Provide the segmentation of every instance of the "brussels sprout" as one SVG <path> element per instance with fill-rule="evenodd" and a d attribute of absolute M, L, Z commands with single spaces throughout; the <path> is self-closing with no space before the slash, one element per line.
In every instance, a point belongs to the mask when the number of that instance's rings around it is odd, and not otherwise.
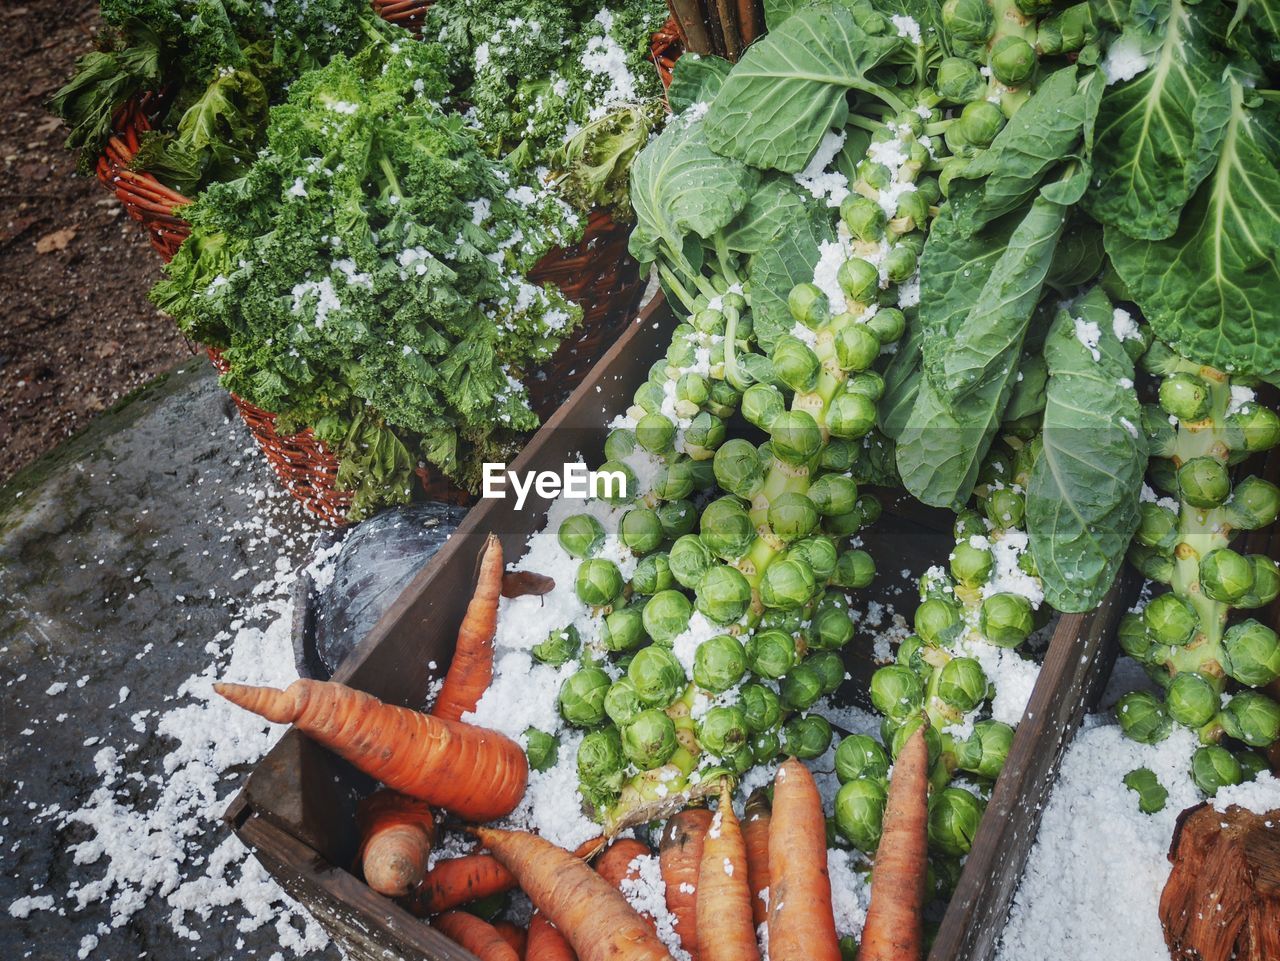
<path fill-rule="evenodd" d="M 669 555 L 659 552 L 650 554 L 640 559 L 632 576 L 632 586 L 635 594 L 648 596 L 675 587 L 676 581 L 670 570 Z"/>
<path fill-rule="evenodd" d="M 976 659 L 969 657 L 955 657 L 948 661 L 939 672 L 937 691 L 938 697 L 945 703 L 964 713 L 972 710 L 985 700 L 989 683 L 981 665 Z"/>
<path fill-rule="evenodd" d="M 887 344 L 899 341 L 905 332 L 906 324 L 905 316 L 902 311 L 896 308 L 882 308 L 867 320 L 865 325 L 874 333 L 881 344 Z"/>
<path fill-rule="evenodd" d="M 946 0 L 942 8 L 942 20 L 946 32 L 957 39 L 977 42 L 989 40 L 994 30 L 994 17 L 990 5 L 984 0 Z"/>
<path fill-rule="evenodd" d="M 780 630 L 763 630 L 749 638 L 745 646 L 745 653 L 749 669 L 759 677 L 775 680 L 782 677 L 792 669 L 796 662 L 796 651 L 794 641 L 790 634 Z"/>
<path fill-rule="evenodd" d="M 1251 690 L 1243 690 L 1231 697 L 1219 716 L 1223 728 L 1229 736 L 1252 747 L 1263 748 L 1270 746 L 1280 735 L 1280 705 L 1265 695 Z"/>
<path fill-rule="evenodd" d="M 1208 415 L 1211 403 L 1211 387 L 1205 380 L 1197 375 L 1185 372 L 1176 372 L 1162 381 L 1159 388 L 1159 403 L 1164 412 L 1186 422 L 1200 421 Z"/>
<path fill-rule="evenodd" d="M 1158 596 L 1150 601 L 1143 613 L 1144 623 L 1154 640 L 1162 644 L 1179 647 L 1188 644 L 1194 637 L 1199 626 L 1198 617 L 1192 605 L 1178 594 L 1167 593 Z"/>
<path fill-rule="evenodd" d="M 684 433 L 685 449 L 690 456 L 699 459 L 707 459 L 724 443 L 727 431 L 725 423 L 720 417 L 706 411 L 701 411 L 696 414 Z"/>
<path fill-rule="evenodd" d="M 1178 518 L 1176 513 L 1168 508 L 1151 502 L 1142 502 L 1139 506 L 1139 527 L 1135 534 L 1135 540 L 1142 545 L 1166 553 L 1171 552 L 1178 542 L 1179 538 Z"/>
<path fill-rule="evenodd" d="M 774 455 L 787 464 L 800 466 L 805 465 L 817 455 L 823 446 L 822 432 L 812 415 L 803 410 L 789 410 L 776 417 L 770 426 L 770 444 Z"/>
<path fill-rule="evenodd" d="M 950 558 L 950 571 L 957 582 L 967 587 L 976 588 L 986 583 L 994 568 L 994 556 L 988 548 L 974 546 L 971 540 L 964 540 L 955 545 Z"/>
<path fill-rule="evenodd" d="M 811 329 L 818 329 L 830 319 L 830 305 L 826 294 L 812 282 L 794 285 L 788 295 L 788 307 L 793 319 Z"/>
<path fill-rule="evenodd" d="M 617 792 L 622 788 L 626 762 L 618 729 L 608 727 L 586 734 L 579 746 L 576 761 L 579 779 L 584 784 L 598 791 Z"/>
<path fill-rule="evenodd" d="M 640 487 L 633 471 L 624 463 L 607 461 L 598 468 L 596 474 L 607 475 L 608 483 L 597 484 L 597 499 L 616 507 L 622 507 L 635 497 Z M 614 478 L 619 477 L 621 482 L 617 482 Z"/>
<path fill-rule="evenodd" d="M 828 695 L 834 693 L 842 684 L 846 675 L 844 663 L 840 655 L 831 650 L 814 652 L 806 658 L 804 663 L 808 665 L 817 673 L 821 680 L 823 694 Z M 832 611 L 828 613 L 839 613 Z"/>
<path fill-rule="evenodd" d="M 919 190 L 908 190 L 899 195 L 894 219 L 898 227 L 905 229 L 923 228 L 927 222 L 929 214 L 929 202 Z M 915 245 L 907 240 L 893 246 L 883 261 L 883 269 L 891 282 L 897 284 L 904 282 L 914 274 L 918 261 L 919 253 Z M 931 158 L 927 150 L 920 145 L 912 145 L 909 149 L 910 162 L 922 164 L 928 163 Z M 897 294 L 887 290 L 882 293 L 881 302 L 897 303 Z"/>
<path fill-rule="evenodd" d="M 644 607 L 642 617 L 644 630 L 658 644 L 668 644 L 687 629 L 694 609 L 687 596 L 678 590 L 672 589 L 654 595 Z"/>
<path fill-rule="evenodd" d="M 850 472 L 859 459 L 861 445 L 856 445 L 849 441 L 832 437 L 819 454 L 818 467 L 821 471 Z"/>
<path fill-rule="evenodd" d="M 871 187 L 878 191 L 886 189 L 894 180 L 894 173 L 884 164 L 866 158 L 858 164 L 857 169 L 858 175 Z"/>
<path fill-rule="evenodd" d="M 561 629 L 553 630 L 546 639 L 532 648 L 531 653 L 536 660 L 554 666 L 562 665 L 575 657 L 580 649 L 580 634 L 572 624 Z"/>
<path fill-rule="evenodd" d="M 1227 516 L 1232 526 L 1244 530 L 1253 530 L 1268 526 L 1275 521 L 1280 510 L 1280 488 L 1273 484 L 1259 477 L 1251 475 L 1240 481 L 1236 486 L 1226 506 Z"/>
<path fill-rule="evenodd" d="M 677 539 L 669 552 L 668 563 L 671 574 L 678 583 L 687 588 L 695 588 L 707 570 L 715 564 L 715 559 L 702 539 L 696 535 L 688 534 Z"/>
<path fill-rule="evenodd" d="M 604 671 L 595 667 L 586 667 L 569 676 L 562 684 L 558 696 L 559 709 L 566 721 L 577 726 L 589 728 L 598 725 L 605 717 L 603 702 L 612 681 Z"/>
<path fill-rule="evenodd" d="M 848 781 L 838 791 L 834 805 L 834 812 L 837 830 L 850 844 L 867 853 L 874 852 L 880 840 L 888 791 L 880 779 L 867 777 Z"/>
<path fill-rule="evenodd" d="M 846 371 L 864 371 L 872 365 L 878 356 L 881 344 L 880 338 L 866 324 L 850 323 L 841 328 L 837 333 L 835 339 L 836 356 L 840 367 Z"/>
<path fill-rule="evenodd" d="M 641 702 L 647 706 L 664 708 L 673 702 L 687 683 L 682 664 L 669 649 L 655 644 L 638 651 L 628 667 L 627 674 Z"/>
<path fill-rule="evenodd" d="M 608 718 L 621 729 L 645 708 L 629 676 L 623 676 L 612 683 L 604 698 L 603 707 Z"/>
<path fill-rule="evenodd" d="M 1086 2 L 1080 2 L 1044 19 L 1039 24 L 1037 30 L 1036 49 L 1041 55 L 1054 56 L 1077 51 L 1097 38 L 1097 29 L 1092 6 Z"/>
<path fill-rule="evenodd" d="M 1012 744 L 1014 730 L 1009 724 L 995 720 L 987 720 L 976 723 L 970 737 L 957 746 L 957 761 L 960 768 L 986 778 L 995 779 L 1003 768 Z"/>
<path fill-rule="evenodd" d="M 605 441 L 604 448 L 605 460 L 622 461 L 634 453 L 637 444 L 634 432 L 626 428 L 616 428 L 610 432 Z"/>
<path fill-rule="evenodd" d="M 747 670 L 748 657 L 742 645 L 736 638 L 726 635 L 718 635 L 701 643 L 696 650 L 693 672 L 693 679 L 700 688 L 716 694 L 729 689 L 739 682 Z"/>
<path fill-rule="evenodd" d="M 714 555 L 726 560 L 736 559 L 746 553 L 756 537 L 755 529 L 746 511 L 738 500 L 732 497 L 723 497 L 709 504 L 701 516 L 699 528 L 701 539 Z"/>
<path fill-rule="evenodd" d="M 777 757 L 782 752 L 782 741 L 777 731 L 766 731 L 755 735 L 751 738 L 750 747 L 752 758 L 754 765 L 761 765 L 767 763 Z"/>
<path fill-rule="evenodd" d="M 860 304 L 869 305 L 875 302 L 879 287 L 879 270 L 867 260 L 857 257 L 850 257 L 839 266 L 836 276 L 837 282 L 849 301 Z"/>
<path fill-rule="evenodd" d="M 1154 772 L 1145 767 L 1136 769 L 1125 775 L 1123 782 L 1127 788 L 1137 793 L 1139 810 L 1147 814 L 1154 814 L 1164 809 L 1168 796 L 1168 791 L 1161 785 Z"/>
<path fill-rule="evenodd" d="M 941 99 L 957 104 L 969 102 L 979 96 L 985 84 L 977 65 L 971 61 L 961 57 L 946 57 L 939 65 L 936 76 L 936 91 Z"/>
<path fill-rule="evenodd" d="M 935 597 L 924 600 L 917 608 L 914 617 L 914 630 L 927 645 L 934 646 L 941 646 L 956 636 L 964 628 L 959 608 L 954 602 Z"/>
<path fill-rule="evenodd" d="M 1251 555 L 1249 558 L 1252 570 L 1252 587 L 1246 594 L 1236 600 L 1235 606 L 1245 609 L 1259 608 L 1268 605 L 1280 595 L 1280 564 L 1268 557 L 1261 555 Z"/>
<path fill-rule="evenodd" d="M 1253 566 L 1250 559 L 1227 548 L 1218 548 L 1201 557 L 1199 574 L 1203 592 L 1212 599 L 1228 603 L 1234 603 L 1249 592 L 1253 583 Z"/>
<path fill-rule="evenodd" d="M 742 394 L 741 409 L 743 417 L 754 426 L 767 431 L 775 418 L 786 410 L 786 403 L 780 391 L 774 386 L 767 384 L 754 384 Z"/>
<path fill-rule="evenodd" d="M 858 491 L 857 484 L 850 478 L 840 474 L 827 473 L 820 476 L 810 485 L 808 497 L 818 513 L 824 516 L 834 516 L 848 513 L 854 509 L 857 501 Z"/>
<path fill-rule="evenodd" d="M 703 575 L 696 590 L 696 608 L 710 620 L 719 624 L 728 624 L 739 620 L 749 608 L 752 598 L 751 588 L 744 575 L 735 568 L 725 565 L 713 565 Z"/>
<path fill-rule="evenodd" d="M 1117 719 L 1126 736 L 1141 743 L 1153 744 L 1164 740 L 1170 733 L 1172 724 L 1164 704 L 1154 695 L 1145 691 L 1133 691 L 1121 697 L 1116 706 Z"/>
<path fill-rule="evenodd" d="M 932 726 L 923 714 L 916 713 L 901 721 L 886 717 L 882 722 L 881 729 L 882 738 L 888 745 L 891 757 L 896 758 L 917 729 L 923 728 L 925 742 L 928 752 L 929 763 L 932 767 L 941 754 L 942 742 L 938 729 Z"/>
<path fill-rule="evenodd" d="M 1198 728 L 1208 723 L 1218 711 L 1220 703 L 1218 690 L 1205 675 L 1193 671 L 1179 672 L 1172 677 L 1166 695 L 1166 707 L 1169 715 L 1174 721 L 1192 728 Z"/>
<path fill-rule="evenodd" d="M 836 568 L 838 556 L 835 546 L 830 538 L 822 536 L 816 536 L 803 539 L 791 545 L 789 552 L 809 565 L 817 582 L 826 582 L 832 575 Z"/>
<path fill-rule="evenodd" d="M 801 717 L 791 718 L 783 728 L 782 742 L 786 753 L 799 759 L 814 759 L 820 757 L 829 748 L 832 738 L 832 730 L 828 721 L 820 715 L 811 714 Z"/>
<path fill-rule="evenodd" d="M 835 768 L 838 779 L 842 784 L 851 782 L 861 778 L 869 778 L 887 780 L 890 764 L 889 758 L 881 745 L 873 738 L 867 735 L 855 734 L 843 738 L 837 748 L 835 756 Z"/>
<path fill-rule="evenodd" d="M 1154 582 L 1167 584 L 1171 582 L 1175 570 L 1174 559 L 1172 553 L 1162 553 L 1138 544 L 1132 544 L 1127 555 L 1131 564 L 1148 579 Z M 1022 557 L 1030 556 L 1025 553 Z"/>
<path fill-rule="evenodd" d="M 1254 780 L 1262 772 L 1270 771 L 1270 763 L 1266 757 L 1254 751 L 1243 750 L 1235 752 L 1235 756 L 1242 769 L 1242 783 Z"/>
<path fill-rule="evenodd" d="M 640 770 L 650 770 L 666 763 L 674 753 L 677 747 L 676 731 L 673 720 L 663 711 L 656 709 L 648 709 L 639 713 L 622 729 L 621 744 L 626 757 Z"/>
<path fill-rule="evenodd" d="M 589 607 L 598 608 L 611 604 L 622 593 L 624 586 L 623 578 L 616 565 L 611 561 L 598 558 L 589 558 L 579 566 L 575 582 L 575 591 L 580 601 Z"/>
<path fill-rule="evenodd" d="M 965 105 L 958 121 L 962 128 L 962 134 L 968 142 L 980 147 L 989 146 L 1005 124 L 1005 117 L 999 106 L 984 99 L 972 100 Z"/>
<path fill-rule="evenodd" d="M 736 412 L 743 396 L 728 383 L 722 380 L 712 381 L 708 402 L 708 408 L 710 412 L 721 418 L 729 418 Z M 741 336 L 741 322 L 739 328 L 739 336 Z"/>
<path fill-rule="evenodd" d="M 706 308 L 695 312 L 690 319 L 693 327 L 701 333 L 710 334 L 723 334 L 725 329 L 726 318 L 722 310 Z"/>
<path fill-rule="evenodd" d="M 767 516 L 770 527 L 775 534 L 784 541 L 789 543 L 808 536 L 819 524 L 819 513 L 813 502 L 805 494 L 797 492 L 784 492 L 773 499 L 768 508 Z"/>
<path fill-rule="evenodd" d="M 1006 647 L 1015 647 L 1024 641 L 1034 629 L 1034 618 L 1030 602 L 1025 596 L 1009 592 L 1002 592 L 991 595 L 984 600 L 980 609 L 979 626 L 982 633 L 991 643 Z"/>
<path fill-rule="evenodd" d="M 1001 83 L 1010 86 L 1016 86 L 1029 78 L 1036 64 L 1035 51 L 1027 41 L 1020 37 L 1010 35 L 1003 37 L 996 41 L 991 50 L 990 65 L 995 78 Z"/>
<path fill-rule="evenodd" d="M 638 555 L 646 554 L 656 549 L 664 539 L 662 526 L 656 513 L 646 508 L 632 508 L 624 514 L 619 525 L 619 536 L 624 545 Z"/>
<path fill-rule="evenodd" d="M 687 371 L 679 376 L 676 383 L 676 397 L 678 402 L 686 402 L 692 405 L 693 410 L 699 409 L 708 400 L 710 388 L 706 379 L 700 374 L 691 371 Z"/>
<path fill-rule="evenodd" d="M 775 728 L 780 722 L 782 710 L 781 700 L 775 692 L 761 684 L 752 683 L 743 685 L 739 695 L 741 708 L 749 728 L 752 732 L 759 733 Z"/>
<path fill-rule="evenodd" d="M 628 651 L 637 648 L 646 640 L 643 607 L 636 605 L 630 605 L 615 610 L 606 616 L 601 627 L 600 641 L 607 650 L 618 652 Z"/>
<path fill-rule="evenodd" d="M 806 661 L 795 666 L 780 681 L 780 693 L 783 705 L 791 709 L 804 711 L 812 707 L 823 694 L 823 677 Z"/>
<path fill-rule="evenodd" d="M 688 460 L 678 459 L 662 466 L 654 478 L 653 492 L 658 499 L 665 501 L 677 501 L 688 497 L 695 490 L 694 462 Z"/>
<path fill-rule="evenodd" d="M 717 706 L 709 709 L 699 722 L 698 739 L 701 746 L 714 756 L 724 758 L 735 753 L 747 744 L 750 734 L 746 713 L 739 706 Z"/>
<path fill-rule="evenodd" d="M 554 736 L 533 727 L 529 727 L 524 732 L 523 737 L 526 754 L 530 768 L 535 771 L 542 772 L 547 770 L 554 766 L 558 759 L 559 739 Z"/>
<path fill-rule="evenodd" d="M 845 392 L 832 399 L 827 411 L 826 418 L 828 428 L 833 436 L 854 439 L 865 436 L 876 424 L 877 412 L 875 402 L 864 395 Z"/>
<path fill-rule="evenodd" d="M 842 648 L 851 641 L 854 634 L 854 625 L 846 609 L 827 608 L 815 614 L 810 632 L 812 647 L 822 651 L 832 652 Z"/>
<path fill-rule="evenodd" d="M 1181 496 L 1191 506 L 1205 509 L 1217 507 L 1223 503 L 1231 493 L 1231 485 L 1228 470 L 1224 464 L 1212 457 L 1205 456 L 1193 458 L 1182 465 L 1177 471 L 1177 479 Z"/>
<path fill-rule="evenodd" d="M 652 381 L 647 381 L 637 388 L 633 395 L 633 405 L 648 414 L 659 412 L 665 399 L 665 393 L 660 385 Z"/>
<path fill-rule="evenodd" d="M 641 447 L 653 453 L 661 454 L 672 451 L 676 434 L 676 425 L 664 414 L 657 412 L 651 412 L 640 418 L 635 427 L 636 438 Z"/>
<path fill-rule="evenodd" d="M 1020 527 L 1025 516 L 1025 496 L 1015 491 L 1007 488 L 992 490 L 986 502 L 986 515 L 997 527 L 1006 529 Z"/>
<path fill-rule="evenodd" d="M 752 498 L 764 483 L 764 471 L 758 451 L 750 442 L 743 439 L 732 439 L 723 444 L 716 452 L 713 459 L 713 467 L 718 485 L 725 491 L 743 498 Z"/>
<path fill-rule="evenodd" d="M 849 193 L 840 204 L 840 216 L 854 238 L 867 242 L 877 242 L 883 237 L 887 222 L 886 214 L 878 202 L 856 193 Z"/>
<path fill-rule="evenodd" d="M 947 787 L 932 799 L 929 807 L 928 824 L 928 837 L 932 846 L 947 854 L 958 857 L 969 853 L 986 805 L 978 797 L 963 788 Z"/>
<path fill-rule="evenodd" d="M 596 553 L 605 541 L 606 533 L 600 521 L 588 514 L 577 514 L 568 516 L 561 524 L 557 533 L 557 539 L 562 548 L 572 557 L 584 559 Z"/>
<path fill-rule="evenodd" d="M 957 541 L 966 540 L 974 536 L 986 536 L 987 528 L 982 515 L 978 511 L 971 509 L 966 509 L 959 512 L 953 525 L 954 536 Z"/>
<path fill-rule="evenodd" d="M 1241 784 L 1243 780 L 1243 773 L 1240 763 L 1230 751 L 1217 745 L 1199 747 L 1192 756 L 1191 770 L 1192 778 L 1201 791 L 1212 798 L 1222 786 Z"/>
<path fill-rule="evenodd" d="M 692 325 L 682 324 L 677 326 L 673 332 L 666 354 L 668 370 L 680 370 L 692 366 L 695 361 L 697 346 L 697 342 L 693 339 L 696 332 Z"/>
<path fill-rule="evenodd" d="M 802 559 L 786 556 L 769 565 L 765 570 L 760 585 L 760 598 L 765 607 L 787 610 L 800 607 L 807 603 L 813 595 L 816 587 L 813 572 Z"/>
<path fill-rule="evenodd" d="M 896 663 L 909 668 L 921 676 L 927 669 L 923 654 L 925 647 L 923 640 L 916 634 L 910 634 L 900 644 L 896 656 Z"/>
<path fill-rule="evenodd" d="M 1225 422 L 1229 446 L 1234 450 L 1256 452 L 1268 450 L 1280 443 L 1280 415 L 1269 408 L 1255 403 L 1251 403 L 1227 416 Z"/>
<path fill-rule="evenodd" d="M 870 687 L 871 700 L 877 711 L 888 718 L 900 721 L 919 711 L 924 703 L 924 687 L 919 677 L 908 668 L 897 664 L 891 664 L 880 668 L 873 674 Z"/>
<path fill-rule="evenodd" d="M 770 357 L 774 369 L 779 379 L 794 391 L 803 392 L 811 390 L 815 384 L 820 366 L 817 356 L 809 346 L 799 339 L 790 335 L 783 335 L 776 341 Z"/>

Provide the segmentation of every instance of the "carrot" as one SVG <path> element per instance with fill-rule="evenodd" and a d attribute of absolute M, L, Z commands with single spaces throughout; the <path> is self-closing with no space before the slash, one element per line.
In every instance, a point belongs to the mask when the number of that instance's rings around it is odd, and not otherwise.
<path fill-rule="evenodd" d="M 883 822 L 882 836 L 876 852 L 871 874 L 871 898 L 862 934 L 859 961 L 919 961 L 923 953 L 923 917 L 927 868 L 928 750 L 921 727 L 907 740 L 894 763 Z"/>
<path fill-rule="evenodd" d="M 501 544 L 496 535 L 490 534 L 487 539 L 481 561 L 477 586 L 458 631 L 453 658 L 431 713 L 438 717 L 456 721 L 466 713 L 473 711 L 490 684 L 493 672 L 493 643 L 496 632 L 499 600 L 502 588 L 503 556 Z"/>
<path fill-rule="evenodd" d="M 427 872 L 421 886 L 413 892 L 412 911 L 422 916 L 446 912 L 467 903 L 511 890 L 516 887 L 516 878 L 493 857 L 487 854 L 473 854 L 438 862 Z"/>
<path fill-rule="evenodd" d="M 541 912 L 535 912 L 530 921 L 525 961 L 577 961 L 572 949 L 564 937 Z"/>
<path fill-rule="evenodd" d="M 214 684 L 215 691 L 232 702 L 277 723 L 293 723 L 306 734 L 390 788 L 448 810 L 468 820 L 487 821 L 510 814 L 523 796 L 528 780 L 527 758 L 518 743 L 497 732 L 428 715 L 410 709 L 386 704 L 368 694 L 338 683 L 299 679 L 286 690 L 225 683 Z"/>
<path fill-rule="evenodd" d="M 428 857 L 435 839 L 435 824 L 429 806 L 424 802 L 387 790 L 380 790 L 360 803 L 357 814 L 362 838 L 360 857 L 365 880 L 373 890 L 390 897 L 403 896 L 421 881 L 427 870 Z"/>
<path fill-rule="evenodd" d="M 771 814 L 767 795 L 763 789 L 757 789 L 748 799 L 744 810 L 743 831 L 747 849 L 748 876 L 752 899 L 753 922 L 757 928 L 767 920 L 768 891 L 770 884 L 769 859 L 769 830 Z"/>
<path fill-rule="evenodd" d="M 519 958 L 524 959 L 527 943 L 527 930 L 509 921 L 497 921 L 493 926 L 502 939 L 508 943 L 516 952 Z"/>
<path fill-rule="evenodd" d="M 827 864 L 826 829 L 820 794 L 811 773 L 801 762 L 792 757 L 780 766 L 775 779 L 774 800 L 769 832 L 770 899 L 767 924 L 770 961 L 842 961 L 834 921 Z"/>
<path fill-rule="evenodd" d="M 567 939 L 581 961 L 672 961 L 669 953 L 623 896 L 584 862 L 540 837 L 523 832 L 477 827 L 472 831 L 498 860 L 510 870 L 537 909 L 545 915 Z"/>
<path fill-rule="evenodd" d="M 713 819 L 712 813 L 704 808 L 689 808 L 671 817 L 664 829 L 659 847 L 660 868 L 665 884 L 665 900 L 668 911 L 673 917 L 675 930 L 681 945 L 692 961 L 699 961 L 699 949 L 696 918 L 696 892 L 705 835 Z"/>
<path fill-rule="evenodd" d="M 621 892 L 624 881 L 636 881 L 639 877 L 639 868 L 635 863 L 637 858 L 651 855 L 652 851 L 647 844 L 635 839 L 620 839 L 613 842 L 599 857 L 594 866 L 596 871 Z M 638 911 L 656 935 L 657 927 L 656 920 L 646 911 Z"/>
<path fill-rule="evenodd" d="M 725 778 L 721 783 L 720 803 L 704 841 L 696 897 L 696 914 L 699 950 L 702 961 L 760 961 L 752 914 L 746 846 L 732 803 L 729 781 Z"/>
<path fill-rule="evenodd" d="M 476 916 L 458 911 L 453 911 L 442 915 L 432 923 L 439 931 L 482 961 L 520 961 L 519 955 L 494 927 Z"/>

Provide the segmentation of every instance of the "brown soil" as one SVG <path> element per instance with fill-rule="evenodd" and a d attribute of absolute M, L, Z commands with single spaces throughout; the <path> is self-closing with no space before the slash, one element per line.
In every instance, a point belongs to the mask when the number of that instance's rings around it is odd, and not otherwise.
<path fill-rule="evenodd" d="M 90 49 L 99 24 L 96 0 L 70 0 L 61 4 L 12 6 L 0 8 L 0 47 L 8 52 L 10 68 L 0 75 L 0 153 L 8 187 L 0 195 L 0 452 L 0 483 L 83 426 L 119 398 L 193 353 L 173 324 L 148 303 L 147 292 L 159 275 L 160 261 L 138 226 L 124 215 L 117 201 L 90 176 L 77 172 L 77 158 L 63 147 L 65 129 L 43 109 L 48 96 L 70 77 L 76 58 Z"/>

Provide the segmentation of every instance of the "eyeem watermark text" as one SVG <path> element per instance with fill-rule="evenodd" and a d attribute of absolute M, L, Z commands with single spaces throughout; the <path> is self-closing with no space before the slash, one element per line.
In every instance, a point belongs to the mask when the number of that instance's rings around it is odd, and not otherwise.
<path fill-rule="evenodd" d="M 486 462 L 483 466 L 482 497 L 501 499 L 506 497 L 508 485 L 516 495 L 515 510 L 521 510 L 531 490 L 541 498 L 551 499 L 561 496 L 572 499 L 605 498 L 624 498 L 628 496 L 626 472 L 620 471 L 591 471 L 583 463 L 565 464 L 561 472 L 549 471 L 528 472 L 522 475 L 507 469 L 505 464 Z"/>

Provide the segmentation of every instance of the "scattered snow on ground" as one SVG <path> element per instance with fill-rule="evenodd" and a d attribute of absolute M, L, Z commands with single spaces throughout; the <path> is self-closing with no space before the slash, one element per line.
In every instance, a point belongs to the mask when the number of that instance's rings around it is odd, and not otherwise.
<path fill-rule="evenodd" d="M 1280 780 L 1270 772 L 1262 772 L 1253 781 L 1221 788 L 1212 802 L 1214 808 L 1220 812 L 1224 812 L 1233 804 L 1260 815 L 1280 810 Z"/>

